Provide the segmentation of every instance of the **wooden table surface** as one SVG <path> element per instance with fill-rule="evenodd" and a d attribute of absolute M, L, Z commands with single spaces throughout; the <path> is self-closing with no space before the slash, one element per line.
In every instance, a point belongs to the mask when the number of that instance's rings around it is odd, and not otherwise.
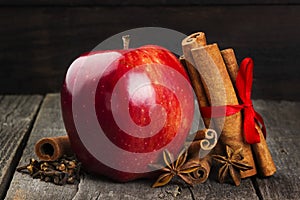
<path fill-rule="evenodd" d="M 47 136 L 57 136 L 66 134 L 61 116 L 60 107 L 59 94 L 49 94 L 45 96 L 35 95 L 0 95 L 0 199 L 41 199 L 45 200 L 50 199 L 101 199 L 253 199 L 300 199 L 300 162 L 299 145 L 300 141 L 299 137 L 300 123 L 300 102 L 255 100 L 254 105 L 257 111 L 263 115 L 268 129 L 268 136 L 267 141 L 276 164 L 278 172 L 272 177 L 264 179 L 256 177 L 244 179 L 239 187 L 227 184 L 220 184 L 213 179 L 207 181 L 192 188 L 179 186 L 174 183 L 162 188 L 151 188 L 152 181 L 148 180 L 142 180 L 130 182 L 125 184 L 115 183 L 103 177 L 97 177 L 84 173 L 81 178 L 80 183 L 76 185 L 72 185 L 58 186 L 51 183 L 42 182 L 38 179 L 33 179 L 28 175 L 21 174 L 15 171 L 16 166 L 25 165 L 30 158 L 36 158 L 34 151 L 34 145 L 38 139 Z"/>

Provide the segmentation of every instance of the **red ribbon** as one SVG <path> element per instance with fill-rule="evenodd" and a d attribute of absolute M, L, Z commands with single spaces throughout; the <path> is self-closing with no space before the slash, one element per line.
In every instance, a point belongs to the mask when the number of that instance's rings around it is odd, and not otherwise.
<path fill-rule="evenodd" d="M 259 114 L 254 110 L 251 98 L 251 94 L 253 78 L 253 60 L 250 58 L 245 58 L 242 62 L 240 66 L 236 80 L 236 87 L 240 98 L 243 104 L 239 105 L 214 106 L 212 107 L 201 107 L 201 112 L 204 118 L 214 118 L 228 116 L 232 115 L 244 109 L 244 119 L 243 124 L 245 141 L 250 144 L 259 143 L 260 139 L 259 133 L 255 127 L 255 122 L 260 123 L 262 127 L 261 128 L 264 135 L 266 138 L 266 130 L 265 125 L 263 119 L 260 114 Z M 213 108 L 213 113 L 212 111 Z"/>

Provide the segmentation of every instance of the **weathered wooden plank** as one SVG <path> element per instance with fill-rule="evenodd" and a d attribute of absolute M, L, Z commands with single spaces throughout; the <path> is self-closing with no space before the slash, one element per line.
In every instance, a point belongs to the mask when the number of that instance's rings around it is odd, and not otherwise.
<path fill-rule="evenodd" d="M 42 199 L 46 200 L 59 199 L 134 199 L 173 199 L 175 195 L 178 195 L 176 191 L 176 186 L 172 186 L 161 189 L 152 189 L 151 187 L 152 181 L 136 181 L 125 184 L 115 183 L 104 178 L 94 176 L 86 174 L 83 176 L 79 185 L 73 185 L 57 186 L 53 184 L 40 181 L 37 179 L 32 179 L 30 176 L 15 172 L 11 185 L 7 193 L 6 199 Z M 34 152 L 34 145 L 38 139 L 47 136 L 54 136 L 66 134 L 63 124 L 60 111 L 59 95 L 55 94 L 51 94 L 46 96 L 39 113 L 35 124 L 21 159 L 19 165 L 23 165 L 27 163 L 30 158 L 35 157 Z M 184 199 L 191 199 L 191 194 L 187 188 L 181 191 L 180 197 Z"/>
<path fill-rule="evenodd" d="M 300 46 L 298 22 L 300 21 L 300 6 L 175 6 L 171 7 L 163 6 L 154 6 L 146 7 L 140 6 L 74 7 L 50 7 L 46 6 L 36 7 L 0 7 L 0 23 L 3 28 L 0 33 L 0 44 L 3 51 L 0 55 L 0 60 L 3 65 L 0 70 L 0 86 L 0 93 L 25 92 L 43 93 L 59 91 L 65 73 L 72 60 L 83 52 L 91 50 L 99 43 L 108 37 L 124 30 L 137 27 L 152 26 L 165 27 L 177 30 L 187 34 L 192 32 L 201 30 L 207 32 L 208 42 L 218 42 L 221 48 L 233 47 L 236 51 L 239 62 L 244 57 L 248 56 L 253 57 L 255 64 L 254 98 L 259 98 L 300 100 L 300 67 L 300 59 L 294 59 L 300 57 Z"/>
<path fill-rule="evenodd" d="M 256 108 L 263 116 L 266 120 L 266 124 L 268 129 L 268 134 L 267 141 L 277 167 L 277 173 L 272 178 L 266 179 L 256 179 L 261 194 L 264 199 L 300 199 L 300 145 L 299 147 L 300 140 L 299 136 L 300 124 L 300 102 L 293 102 L 281 101 L 281 103 L 269 101 L 256 101 L 255 104 Z"/>
<path fill-rule="evenodd" d="M 21 96 L 12 95 L 8 96 L 0 96 L 0 199 L 3 199 L 5 194 L 8 187 L 16 166 L 20 158 L 22 151 L 27 140 L 29 135 L 29 133 L 41 101 L 42 101 L 42 96 L 37 95 L 29 96 Z"/>
<path fill-rule="evenodd" d="M 50 94 L 46 96 L 44 100 L 30 136 L 19 163 L 19 165 L 23 165 L 28 164 L 29 159 L 36 157 L 34 153 L 34 145 L 36 141 L 43 137 L 50 136 L 55 136 L 62 135 L 66 134 L 61 118 L 60 109 L 59 96 Z M 70 199 L 76 193 L 77 185 L 67 185 L 63 187 L 56 186 L 52 184 L 47 183 L 40 181 L 37 179 L 33 179 L 29 176 L 16 172 L 13 177 L 10 187 L 7 193 L 6 199 Z"/>
<path fill-rule="evenodd" d="M 153 181 L 147 180 L 139 180 L 127 183 L 115 183 L 108 180 L 98 178 L 91 175 L 85 175 L 81 180 L 79 185 L 77 194 L 75 195 L 74 200 L 89 199 L 97 199 L 101 200 L 118 199 L 132 200 L 147 199 L 173 199 L 176 197 L 180 199 L 192 199 L 191 193 L 188 188 L 183 188 L 175 184 L 160 188 L 150 188 Z"/>
<path fill-rule="evenodd" d="M 228 200 L 237 199 L 251 199 L 255 200 L 256 199 L 258 200 L 259 198 L 256 193 L 256 191 L 252 183 L 251 179 L 246 179 L 242 181 L 240 186 L 238 187 L 228 184 L 221 184 L 217 182 L 216 182 L 215 178 L 210 177 L 205 183 L 197 185 L 193 188 L 192 189 L 193 194 L 194 198 L 198 200 L 207 199 L 224 199 Z"/>
<path fill-rule="evenodd" d="M 55 6 L 113 6 L 137 6 L 135 5 L 144 6 L 157 6 L 165 5 L 169 6 L 184 5 L 250 5 L 276 5 L 295 4 L 299 4 L 299 1 L 295 0 L 262 0 L 264 1 L 256 0 L 245 0 L 241 1 L 237 0 L 216 0 L 212 1 L 208 0 L 184 0 L 186 1 L 180 0 L 153 0 L 149 1 L 145 0 L 103 0 L 99 1 L 87 0 L 73 0 L 69 1 L 63 0 L 33 0 L 18 0 L 14 1 L 6 0 L 1 0 L 0 5 L 11 6 L 26 6 L 31 5 L 29 6 L 35 5 L 33 6 L 41 5 L 46 6 L 44 5 Z"/>

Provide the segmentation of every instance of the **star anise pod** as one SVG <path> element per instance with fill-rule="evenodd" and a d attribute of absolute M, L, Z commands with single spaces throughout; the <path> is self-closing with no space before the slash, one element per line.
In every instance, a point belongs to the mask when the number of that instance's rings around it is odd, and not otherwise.
<path fill-rule="evenodd" d="M 242 148 L 235 150 L 235 151 L 230 147 L 226 145 L 226 156 L 217 155 L 213 155 L 213 158 L 222 165 L 219 170 L 218 177 L 220 183 L 223 183 L 228 175 L 228 173 L 231 177 L 236 186 L 239 186 L 241 181 L 240 171 L 245 171 L 254 168 L 247 163 L 243 161 L 244 158 L 242 154 Z"/>
<path fill-rule="evenodd" d="M 153 187 L 158 187 L 163 186 L 170 182 L 172 178 L 176 176 L 180 177 L 183 181 L 190 185 L 193 185 L 193 179 L 188 175 L 191 173 L 199 169 L 200 166 L 198 162 L 192 161 L 187 161 L 187 151 L 183 150 L 179 155 L 176 161 L 174 161 L 174 158 L 172 154 L 167 150 L 166 149 L 163 153 L 163 158 L 166 166 L 164 168 L 160 165 L 150 165 L 153 167 L 157 169 L 161 169 L 163 173 L 159 176 L 157 180 L 152 186 Z"/>

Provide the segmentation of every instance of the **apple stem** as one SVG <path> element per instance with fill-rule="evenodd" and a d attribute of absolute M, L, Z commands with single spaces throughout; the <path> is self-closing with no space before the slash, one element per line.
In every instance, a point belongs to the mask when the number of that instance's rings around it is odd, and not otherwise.
<path fill-rule="evenodd" d="M 129 49 L 130 37 L 130 35 L 124 35 L 126 36 L 122 36 L 123 44 L 123 49 L 125 50 Z"/>

